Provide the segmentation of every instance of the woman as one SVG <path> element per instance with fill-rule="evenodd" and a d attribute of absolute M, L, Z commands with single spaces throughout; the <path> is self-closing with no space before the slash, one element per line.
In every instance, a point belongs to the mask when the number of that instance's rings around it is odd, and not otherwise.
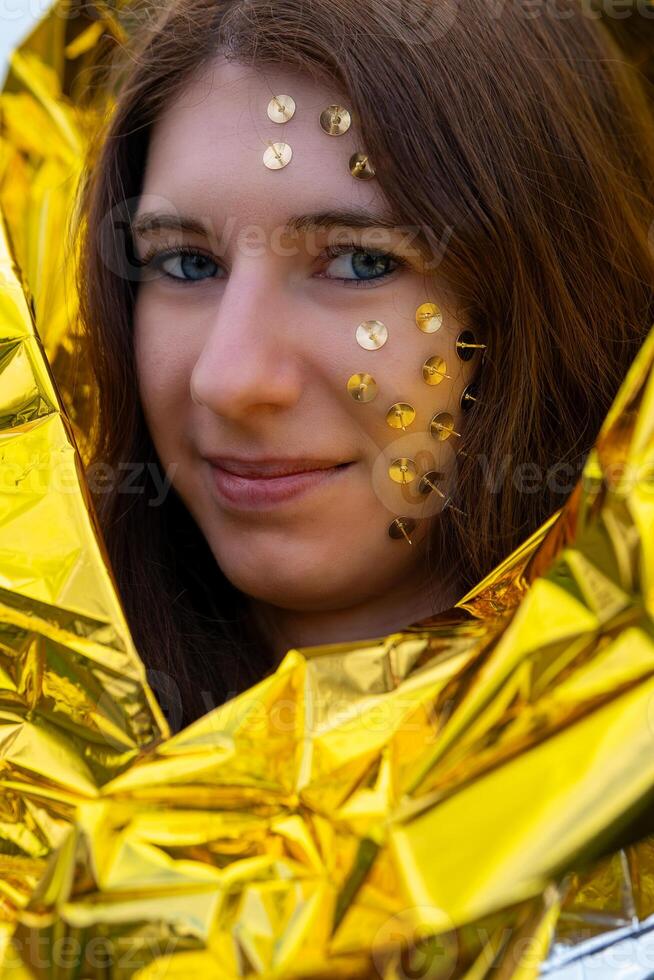
<path fill-rule="evenodd" d="M 614 394 L 654 317 L 654 265 L 649 238 L 654 141 L 651 110 L 639 79 L 591 11 L 568 1 L 553 8 L 470 0 L 464 4 L 275 0 L 186 0 L 150 16 L 147 6 L 116 79 L 118 101 L 84 188 L 79 289 L 99 393 L 99 435 L 95 459 L 116 469 L 140 465 L 149 483 L 140 494 L 96 487 L 96 504 L 134 638 L 174 728 L 190 721 L 270 672 L 288 648 L 385 635 L 447 608 L 533 531 L 570 493 Z"/>

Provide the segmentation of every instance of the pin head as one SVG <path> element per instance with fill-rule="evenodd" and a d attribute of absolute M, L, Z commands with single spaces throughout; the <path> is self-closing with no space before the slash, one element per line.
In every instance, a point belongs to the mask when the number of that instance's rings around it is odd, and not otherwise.
<path fill-rule="evenodd" d="M 324 132 L 331 136 L 339 136 L 347 132 L 351 125 L 351 115 L 347 108 L 335 104 L 329 106 L 322 111 L 320 117 L 320 125 Z"/>
<path fill-rule="evenodd" d="M 417 473 L 417 468 L 416 463 L 412 459 L 405 457 L 394 459 L 390 464 L 388 472 L 390 477 L 394 482 L 402 484 L 407 484 L 415 480 Z"/>
<path fill-rule="evenodd" d="M 375 320 L 363 321 L 357 328 L 356 333 L 356 340 L 360 347 L 367 350 L 376 350 L 382 347 L 386 342 L 388 338 L 388 329 L 381 321 Z"/>
<path fill-rule="evenodd" d="M 386 422 L 392 428 L 405 430 L 407 426 L 411 425 L 415 418 L 416 412 L 412 405 L 405 403 L 396 403 L 389 408 L 386 417 Z"/>
<path fill-rule="evenodd" d="M 350 172 L 355 179 L 368 180 L 375 177 L 376 171 L 367 154 L 358 152 L 350 156 L 349 165 Z"/>
<path fill-rule="evenodd" d="M 436 484 L 444 478 L 443 472 L 432 470 L 422 475 L 418 484 L 418 490 L 421 494 L 426 495 L 434 492 L 444 500 L 446 495 L 445 495 Z"/>
<path fill-rule="evenodd" d="M 436 355 L 429 358 L 424 362 L 422 370 L 424 381 L 429 385 L 437 385 L 441 383 L 443 379 L 448 377 L 447 372 L 447 366 L 445 360 L 441 357 Z"/>
<path fill-rule="evenodd" d="M 267 108 L 267 113 L 270 120 L 276 123 L 281 124 L 290 120 L 296 112 L 296 104 L 294 100 L 291 96 L 281 94 L 272 97 Z"/>
<path fill-rule="evenodd" d="M 478 386 L 474 381 L 464 389 L 461 397 L 460 404 L 463 411 L 469 411 L 478 399 Z"/>
<path fill-rule="evenodd" d="M 454 429 L 454 420 L 452 415 L 446 412 L 442 412 L 434 415 L 430 422 L 430 434 L 439 441 L 446 441 L 452 435 L 459 435 Z"/>
<path fill-rule="evenodd" d="M 373 377 L 366 373 L 358 373 L 351 376 L 347 382 L 347 389 L 355 400 L 361 402 L 370 402 L 376 397 L 377 391 L 377 385 Z"/>
<path fill-rule="evenodd" d="M 289 144 L 282 142 L 271 142 L 263 156 L 263 162 L 268 169 L 275 170 L 280 169 L 288 165 L 292 157 L 292 150 Z"/>
<path fill-rule="evenodd" d="M 443 321 L 443 316 L 439 307 L 434 303 L 428 302 L 419 306 L 416 312 L 416 324 L 420 330 L 426 333 L 432 333 L 436 332 L 441 328 Z"/>
<path fill-rule="evenodd" d="M 469 330 L 464 330 L 458 337 L 456 343 L 456 351 L 459 358 L 464 361 L 469 361 L 474 357 L 476 349 L 486 349 L 486 345 L 478 343 L 473 332 Z"/>
<path fill-rule="evenodd" d="M 413 544 L 409 534 L 416 528 L 416 522 L 414 519 L 407 517 L 398 517 L 390 524 L 388 531 L 390 537 L 394 539 L 400 539 L 404 538 L 409 544 Z"/>

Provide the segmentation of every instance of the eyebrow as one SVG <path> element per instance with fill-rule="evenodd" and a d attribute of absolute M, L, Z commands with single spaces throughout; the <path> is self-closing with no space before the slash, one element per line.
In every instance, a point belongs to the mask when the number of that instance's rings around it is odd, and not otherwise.
<path fill-rule="evenodd" d="M 291 217 L 287 222 L 284 229 L 286 233 L 299 233 L 313 230 L 346 227 L 361 229 L 376 227 L 391 228 L 400 227 L 391 215 L 369 212 L 362 209 L 353 208 L 346 210 L 326 210 L 314 213 Z M 132 224 L 133 233 L 138 236 L 143 236 L 150 232 L 164 230 L 185 231 L 202 235 L 208 234 L 206 224 L 192 217 L 173 213 L 155 212 L 143 212 L 135 218 Z"/>

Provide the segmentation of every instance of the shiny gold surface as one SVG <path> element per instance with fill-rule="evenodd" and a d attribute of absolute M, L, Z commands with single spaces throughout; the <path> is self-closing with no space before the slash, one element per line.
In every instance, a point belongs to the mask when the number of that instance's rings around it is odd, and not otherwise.
<path fill-rule="evenodd" d="M 263 162 L 268 169 L 275 170 L 281 169 L 287 166 L 290 162 L 292 158 L 292 149 L 289 144 L 282 142 L 271 142 L 265 151 L 263 157 Z"/>
<path fill-rule="evenodd" d="M 417 476 L 417 467 L 415 461 L 409 458 L 401 457 L 392 461 L 389 467 L 389 476 L 395 482 L 403 484 L 411 483 Z"/>
<path fill-rule="evenodd" d="M 442 412 L 434 415 L 430 422 L 430 432 L 433 437 L 440 441 L 445 441 L 453 435 L 460 437 L 460 433 L 454 430 L 454 418 L 450 413 Z"/>
<path fill-rule="evenodd" d="M 71 81 L 91 68 L 103 34 L 122 38 L 118 7 L 97 4 L 81 27 L 59 3 L 19 53 L 1 98 L 0 204 L 11 235 L 0 234 L 0 429 L 3 450 L 0 495 L 0 980 L 101 980 L 264 977 L 279 980 L 424 976 L 425 954 L 438 980 L 533 979 L 553 939 L 568 944 L 654 914 L 654 822 L 649 801 L 654 785 L 654 328 L 623 382 L 575 489 L 564 505 L 450 610 L 380 636 L 289 650 L 272 674 L 171 738 L 128 631 L 92 510 L 74 437 L 87 438 L 94 415 L 62 369 L 80 344 L 70 279 L 61 275 L 61 215 L 67 215 L 90 119 L 70 101 Z M 390 522 L 389 536 L 410 544 L 417 522 L 407 514 Z M 641 838 L 634 841 L 631 822 L 638 816 Z"/>
<path fill-rule="evenodd" d="M 377 391 L 377 385 L 374 378 L 369 374 L 364 372 L 355 374 L 350 377 L 347 382 L 347 389 L 354 399 L 361 402 L 370 402 L 376 397 Z"/>
<path fill-rule="evenodd" d="M 438 385 L 445 379 L 453 379 L 447 373 L 447 366 L 445 360 L 438 355 L 434 355 L 426 360 L 422 367 L 423 380 L 430 385 Z"/>
<path fill-rule="evenodd" d="M 392 428 L 406 430 L 407 427 L 412 424 L 416 416 L 415 408 L 407 403 L 399 402 L 391 406 L 388 411 L 386 417 L 387 424 Z"/>
<path fill-rule="evenodd" d="M 440 308 L 436 303 L 428 302 L 420 305 L 416 311 L 416 324 L 421 331 L 425 333 L 433 333 L 438 331 L 442 327 L 443 319 L 443 315 Z"/>
<path fill-rule="evenodd" d="M 375 177 L 376 173 L 375 169 L 367 154 L 358 152 L 350 156 L 349 167 L 351 175 L 357 179 L 365 180 L 369 180 Z"/>
<path fill-rule="evenodd" d="M 268 118 L 275 123 L 282 124 L 287 122 L 294 116 L 296 109 L 296 104 L 294 100 L 291 96 L 281 94 L 272 97 L 268 105 L 267 110 Z"/>
<path fill-rule="evenodd" d="M 357 328 L 355 336 L 356 340 L 360 347 L 367 350 L 376 350 L 381 348 L 386 342 L 388 338 L 388 329 L 380 320 L 369 320 L 361 323 Z"/>
<path fill-rule="evenodd" d="M 331 136 L 340 136 L 347 132 L 351 125 L 351 115 L 347 108 L 337 105 L 330 105 L 321 112 L 319 119 L 320 125 L 324 132 Z"/>

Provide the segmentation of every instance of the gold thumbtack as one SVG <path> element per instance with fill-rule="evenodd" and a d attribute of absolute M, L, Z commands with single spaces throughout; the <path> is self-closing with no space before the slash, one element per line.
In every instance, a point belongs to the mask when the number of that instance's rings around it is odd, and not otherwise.
<path fill-rule="evenodd" d="M 457 339 L 456 343 L 457 355 L 462 361 L 468 361 L 473 358 L 475 349 L 480 349 L 485 350 L 487 345 L 477 343 L 475 336 L 472 331 L 466 330 L 461 333 Z"/>
<path fill-rule="evenodd" d="M 412 482 L 417 477 L 417 468 L 415 462 L 411 459 L 403 457 L 393 460 L 390 465 L 388 470 L 390 478 L 395 482 L 405 485 Z"/>
<path fill-rule="evenodd" d="M 446 378 L 451 380 L 453 377 L 447 374 L 447 366 L 445 360 L 441 357 L 437 355 L 427 358 L 422 367 L 423 379 L 429 385 L 435 385 L 440 384 L 442 380 Z"/>
<path fill-rule="evenodd" d="M 426 473 L 422 476 L 418 485 L 418 491 L 422 494 L 427 494 L 433 491 L 443 499 L 446 499 L 446 494 L 442 492 L 435 482 L 444 478 L 444 474 L 438 471 L 433 470 Z"/>
<path fill-rule="evenodd" d="M 388 531 L 390 537 L 394 539 L 399 539 L 403 537 L 409 544 L 413 544 L 409 534 L 415 529 L 416 523 L 415 519 L 404 517 L 398 517 L 390 524 Z"/>
<path fill-rule="evenodd" d="M 280 169 L 288 165 L 292 156 L 292 150 L 289 144 L 282 142 L 276 142 L 268 141 L 269 144 L 263 156 L 263 162 L 268 169 L 275 170 Z"/>
<path fill-rule="evenodd" d="M 369 320 L 361 323 L 357 328 L 355 336 L 358 344 L 364 349 L 369 350 L 376 350 L 382 347 L 386 342 L 388 338 L 388 329 L 383 323 L 377 320 Z"/>
<path fill-rule="evenodd" d="M 478 386 L 473 382 L 465 388 L 461 396 L 460 405 L 463 411 L 469 411 L 474 403 L 478 401 Z"/>
<path fill-rule="evenodd" d="M 350 174 L 357 179 L 366 180 L 374 178 L 376 173 L 374 166 L 370 161 L 368 155 L 364 153 L 355 153 L 350 157 L 349 164 Z"/>
<path fill-rule="evenodd" d="M 362 402 L 368 402 L 374 399 L 377 393 L 377 386 L 373 377 L 366 373 L 358 373 L 351 376 L 347 383 L 347 389 L 355 400 Z"/>
<path fill-rule="evenodd" d="M 415 409 L 409 403 L 396 403 L 389 408 L 386 417 L 386 422 L 392 428 L 405 430 L 415 419 L 416 413 Z"/>
<path fill-rule="evenodd" d="M 330 105 L 321 112 L 320 117 L 320 125 L 324 132 L 331 136 L 339 136 L 345 133 L 350 128 L 351 122 L 351 115 L 347 108 L 337 105 Z"/>
<path fill-rule="evenodd" d="M 426 333 L 432 333 L 436 332 L 441 328 L 443 321 L 443 316 L 439 307 L 434 303 L 428 302 L 419 306 L 416 312 L 416 324 L 420 330 Z"/>
<path fill-rule="evenodd" d="M 294 115 L 296 108 L 296 104 L 293 98 L 287 95 L 278 95 L 272 97 L 267 108 L 267 113 L 270 120 L 276 123 L 281 124 L 290 120 Z"/>
<path fill-rule="evenodd" d="M 454 430 L 454 420 L 451 414 L 445 412 L 434 414 L 430 424 L 430 434 L 439 441 L 446 441 L 452 434 L 460 438 L 461 434 Z"/>

